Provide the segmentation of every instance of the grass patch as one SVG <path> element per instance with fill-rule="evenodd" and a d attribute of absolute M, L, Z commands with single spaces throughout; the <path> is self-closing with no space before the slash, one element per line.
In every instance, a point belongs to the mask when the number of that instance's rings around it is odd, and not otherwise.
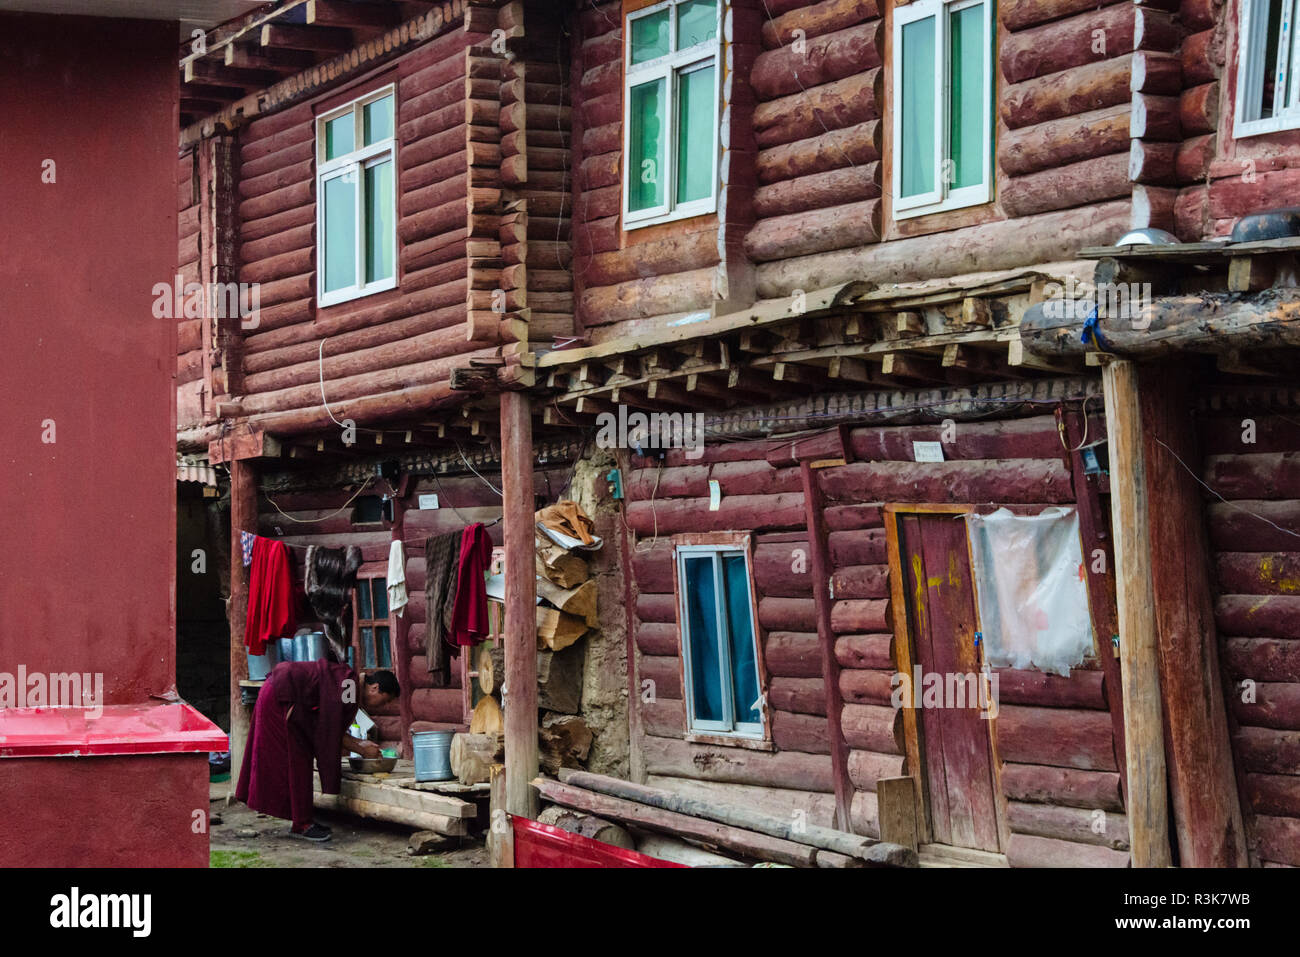
<path fill-rule="evenodd" d="M 251 851 L 211 850 L 210 855 L 210 868 L 253 868 L 271 866 L 262 860 L 259 852 Z"/>
<path fill-rule="evenodd" d="M 420 866 L 428 868 L 446 868 L 450 865 L 438 855 L 430 855 L 422 858 Z"/>

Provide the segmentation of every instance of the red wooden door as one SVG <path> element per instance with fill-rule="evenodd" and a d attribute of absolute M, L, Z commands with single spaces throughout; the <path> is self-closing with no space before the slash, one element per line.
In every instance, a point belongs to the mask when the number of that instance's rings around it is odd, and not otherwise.
<path fill-rule="evenodd" d="M 977 696 L 979 660 L 975 644 L 976 618 L 965 523 L 960 515 L 948 513 L 900 515 L 900 552 L 906 586 L 908 620 L 916 666 L 921 666 L 923 679 L 933 674 L 944 689 L 937 708 L 925 694 L 925 684 L 914 687 L 913 693 L 921 704 L 918 712 L 923 763 L 934 842 L 995 852 L 1000 850 L 992 766 L 990 721 L 982 717 Z M 956 676 L 976 676 L 957 683 Z"/>

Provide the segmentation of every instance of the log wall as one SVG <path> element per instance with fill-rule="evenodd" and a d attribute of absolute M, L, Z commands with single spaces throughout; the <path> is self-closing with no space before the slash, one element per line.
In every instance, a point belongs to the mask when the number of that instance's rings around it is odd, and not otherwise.
<path fill-rule="evenodd" d="M 1210 0 L 1183 0 L 1179 11 L 1188 33 L 1179 50 L 1183 84 L 1179 100 L 1181 134 L 1175 159 L 1176 232 L 1182 241 L 1195 241 L 1228 234 L 1240 216 L 1291 204 L 1288 198 L 1300 184 L 1300 131 L 1290 130 L 1238 139 L 1233 134 L 1241 5 Z"/>
<path fill-rule="evenodd" d="M 1300 431 L 1293 414 L 1271 414 L 1262 405 L 1257 412 L 1246 409 L 1233 415 L 1215 411 L 1201 418 L 1200 431 L 1204 461 L 1203 480 L 1223 495 L 1227 502 L 1205 496 L 1216 583 L 1216 614 L 1230 726 L 1246 824 L 1257 859 L 1265 865 L 1300 866 L 1300 470 Z"/>
<path fill-rule="evenodd" d="M 179 155 L 177 167 L 177 213 L 178 231 L 177 274 L 181 276 L 182 285 L 201 282 L 201 195 L 198 150 L 190 149 Z M 203 418 L 204 406 L 203 319 L 175 315 L 178 328 L 177 363 L 177 429 L 183 429 L 199 425 Z"/>
<path fill-rule="evenodd" d="M 632 555 L 640 740 L 647 780 L 687 793 L 757 805 L 779 814 L 801 807 L 815 823 L 833 826 L 834 803 L 825 681 L 819 649 L 800 471 L 794 442 L 781 438 L 710 445 L 698 460 L 670 451 L 663 468 L 642 459 L 628 474 L 626 519 L 634 537 Z M 866 427 L 847 429 L 846 465 L 816 471 L 824 499 L 832 580 L 831 621 L 842 703 L 841 725 L 853 795 L 850 814 L 855 831 L 877 835 L 876 780 L 908 773 L 902 714 L 891 706 L 891 677 L 894 672 L 894 622 L 882 502 L 996 503 L 1035 511 L 1046 505 L 1075 502 L 1073 476 L 1051 414 L 1024 419 L 961 423 L 956 442 L 944 445 L 947 463 L 914 463 L 912 442 L 940 440 L 940 426 Z M 1098 661 L 1091 658 L 1067 678 L 1009 670 L 999 671 L 1002 710 L 995 725 L 1010 838 L 1006 851 L 1013 866 L 1064 864 L 1120 866 L 1127 864 L 1127 832 L 1109 707 L 1119 691 L 1107 687 Z M 678 532 L 745 531 L 753 535 L 752 563 L 775 749 L 774 753 L 686 742 L 670 537 Z M 719 481 L 723 496 L 717 511 L 709 511 L 709 479 Z"/>

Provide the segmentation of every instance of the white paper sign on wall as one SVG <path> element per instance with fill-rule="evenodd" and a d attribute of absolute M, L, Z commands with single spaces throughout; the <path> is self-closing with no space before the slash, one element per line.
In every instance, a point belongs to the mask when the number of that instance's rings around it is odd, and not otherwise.
<path fill-rule="evenodd" d="M 941 443 L 936 441 L 913 441 L 915 462 L 944 462 L 944 457 Z"/>
<path fill-rule="evenodd" d="M 719 481 L 714 479 L 709 479 L 709 511 L 719 511 L 721 494 Z"/>
<path fill-rule="evenodd" d="M 418 506 L 420 510 L 435 509 L 439 508 L 438 494 L 422 494 L 418 496 Z"/>

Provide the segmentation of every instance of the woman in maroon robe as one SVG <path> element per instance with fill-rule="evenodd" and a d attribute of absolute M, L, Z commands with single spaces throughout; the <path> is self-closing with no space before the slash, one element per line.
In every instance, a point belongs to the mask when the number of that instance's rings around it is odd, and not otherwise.
<path fill-rule="evenodd" d="M 329 840 L 330 830 L 313 821 L 313 759 L 319 770 L 322 794 L 339 794 L 341 778 L 341 754 L 351 750 L 370 758 L 381 756 L 377 744 L 352 738 L 346 734 L 355 717 L 359 705 L 372 714 L 397 698 L 401 689 L 391 671 L 371 672 L 362 684 L 350 666 L 322 660 L 306 662 L 284 662 L 276 666 L 261 687 L 253 713 L 235 797 L 258 812 L 292 821 L 292 835 L 315 841 Z"/>

